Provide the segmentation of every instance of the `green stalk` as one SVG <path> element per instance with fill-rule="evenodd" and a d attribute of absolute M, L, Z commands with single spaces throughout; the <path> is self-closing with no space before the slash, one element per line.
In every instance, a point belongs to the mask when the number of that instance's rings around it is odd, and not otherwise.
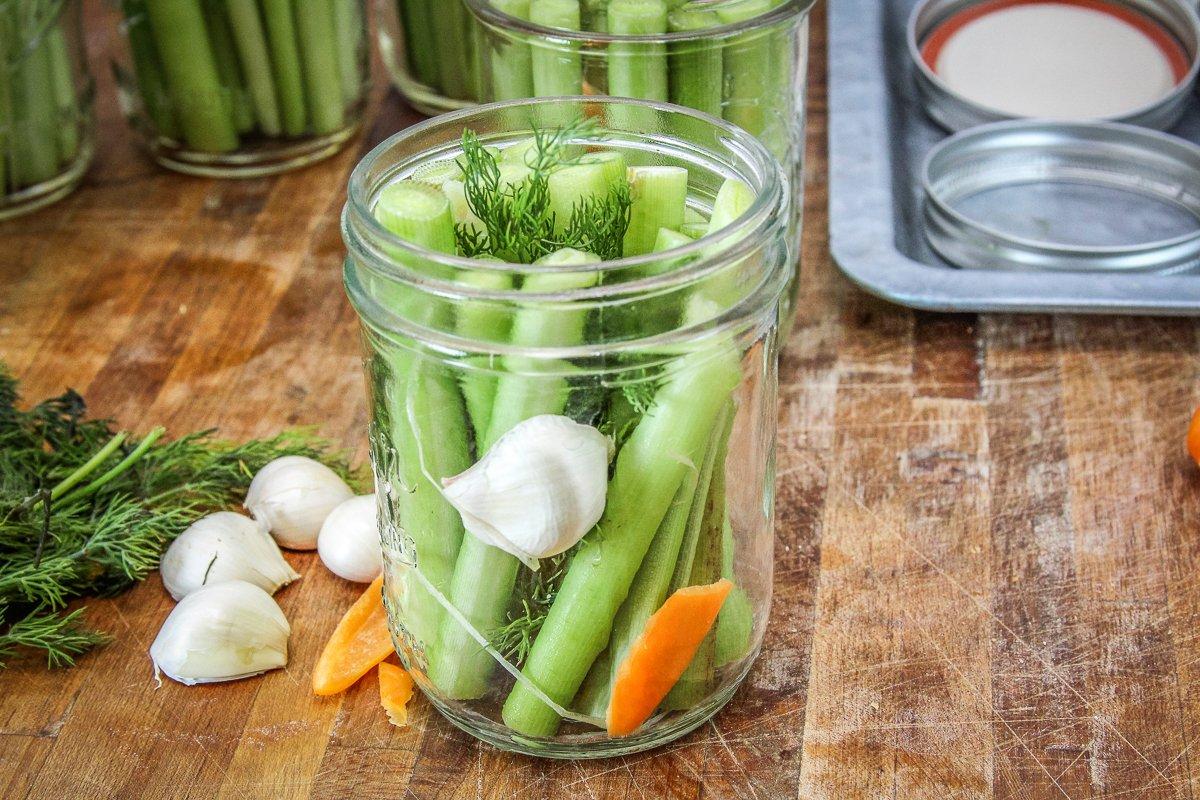
<path fill-rule="evenodd" d="M 668 60 L 670 79 L 670 102 L 695 109 L 718 117 L 722 116 L 723 57 L 720 43 L 703 38 L 672 43 Z M 671 32 L 683 32 L 703 30 L 721 25 L 720 20 L 713 11 L 679 7 L 668 15 L 668 27 Z"/>
<path fill-rule="evenodd" d="M 154 43 L 145 9 L 145 0 L 123 0 L 122 5 L 127 27 L 127 34 L 131 51 L 135 76 L 144 109 L 157 135 L 176 140 L 182 136 L 170 97 L 162 64 Z"/>
<path fill-rule="evenodd" d="M 481 448 L 487 435 L 495 399 L 495 391 L 498 380 L 489 361 L 474 364 L 462 374 L 461 386 L 477 444 Z M 499 343 L 507 340 L 510 333 L 512 312 L 496 303 L 475 302 L 461 305 L 456 320 L 456 334 L 467 341 Z M 460 273 L 460 281 L 476 288 L 492 291 L 504 291 L 513 289 L 513 279 L 509 273 L 497 271 L 474 271 Z"/>
<path fill-rule="evenodd" d="M 574 698 L 593 663 L 608 643 L 614 619 L 680 486 L 705 446 L 740 377 L 740 363 L 732 341 L 683 356 L 620 452 L 609 488 L 604 516 L 573 558 L 553 604 L 523 668 L 523 674 L 554 701 L 564 706 Z M 554 735 L 560 722 L 558 715 L 519 683 L 515 685 L 502 708 L 505 723 L 518 734 L 534 736 Z"/>
<path fill-rule="evenodd" d="M 500 41 L 500 34 L 493 34 L 490 59 L 493 99 L 497 101 L 532 97 L 534 92 L 532 76 L 532 51 L 529 44 L 515 38 L 511 41 Z M 501 12 L 518 19 L 529 21 L 531 0 L 492 0 L 491 5 Z"/>
<path fill-rule="evenodd" d="M 52 488 L 50 495 L 52 501 L 61 497 L 87 477 L 106 461 L 121 445 L 127 437 L 127 432 L 119 432 L 114 436 L 86 462 Z"/>
<path fill-rule="evenodd" d="M 294 9 L 311 129 L 315 134 L 330 134 L 344 127 L 345 113 L 339 68 L 338 42 L 331 0 L 295 0 Z"/>
<path fill-rule="evenodd" d="M 184 140 L 191 147 L 199 151 L 220 153 L 237 149 L 239 142 L 236 127 L 226 104 L 222 102 L 223 92 L 214 56 L 207 35 L 203 12 L 199 0 L 146 0 L 145 5 L 157 51 L 160 55 L 173 106 L 177 113 Z"/>
<path fill-rule="evenodd" d="M 57 114 L 59 154 L 61 163 L 66 164 L 74 160 L 79 147 L 81 121 L 79 112 L 74 73 L 68 42 L 60 25 L 56 23 L 46 33 L 50 54 L 51 68 Z"/>
<path fill-rule="evenodd" d="M 482 233 L 486 231 L 485 225 L 471 209 L 466 196 L 465 183 L 459 179 L 447 180 L 441 184 L 441 190 L 446 196 L 450 202 L 455 223 Z"/>
<path fill-rule="evenodd" d="M 9 150 L 12 136 L 13 113 L 10 80 L 11 70 L 6 67 L 0 77 L 0 201 L 9 193 L 8 178 L 8 166 L 10 158 Z M 0 65 L 8 65 L 10 56 L 11 21 L 4 10 L 0 8 Z"/>
<path fill-rule="evenodd" d="M 688 171 L 682 167 L 657 166 L 653 167 L 631 167 L 628 172 L 632 205 L 630 223 L 625 236 L 623 253 L 626 257 L 642 255 L 652 252 L 660 228 L 677 229 L 683 224 L 688 188 Z"/>
<path fill-rule="evenodd" d="M 278 98 L 283 132 L 288 136 L 301 136 L 307 131 L 308 112 L 306 107 L 300 55 L 297 46 L 296 24 L 293 18 L 291 0 L 260 0 L 265 24 L 274 80 Z"/>
<path fill-rule="evenodd" d="M 341 82 L 343 107 L 348 108 L 353 106 L 359 99 L 362 93 L 363 23 L 360 0 L 332 0 L 337 43 L 338 71 Z"/>
<path fill-rule="evenodd" d="M 533 97 L 571 96 L 582 94 L 582 61 L 576 44 L 550 41 L 543 39 L 533 45 L 532 60 Z M 581 26 L 580 7 L 578 0 L 530 0 L 530 20 L 537 25 L 569 31 L 579 31 Z"/>
<path fill-rule="evenodd" d="M 14 182 L 18 187 L 27 187 L 49 180 L 57 174 L 59 168 L 58 133 L 59 128 L 54 97 L 53 65 L 50 50 L 44 38 L 18 58 L 13 72 L 13 117 L 11 170 Z M 31 43 L 18 38 L 16 45 L 27 49 Z"/>
<path fill-rule="evenodd" d="M 609 46 L 608 69 L 608 95 L 665 102 L 668 98 L 668 80 L 666 46 L 660 43 L 614 43 Z M 621 35 L 647 35 L 667 33 L 667 4 L 662 0 L 610 0 L 607 11 L 609 33 Z"/>
<path fill-rule="evenodd" d="M 274 137 L 281 133 L 280 111 L 271 66 L 271 60 L 259 10 L 257 0 L 224 0 L 240 62 L 246 81 L 259 129 L 264 135 Z"/>
<path fill-rule="evenodd" d="M 752 30 L 731 38 L 725 46 L 723 64 L 727 94 L 723 106 L 724 118 L 755 136 L 763 134 L 774 96 L 769 88 L 780 80 L 772 71 L 783 66 L 773 64 L 770 31 Z M 719 7 L 715 12 L 723 24 L 734 24 L 758 17 L 770 11 L 774 4 L 772 0 L 742 0 L 727 7 Z"/>
<path fill-rule="evenodd" d="M 615 184 L 628 183 L 628 167 L 626 159 L 622 153 L 615 151 L 598 151 L 585 154 L 579 157 L 579 164 L 597 164 L 603 169 L 605 182 L 610 189 Z"/>
<path fill-rule="evenodd" d="M 548 177 L 550 208 L 554 216 L 554 227 L 556 232 L 561 232 L 569 226 L 574 208 L 581 206 L 587 199 L 604 197 L 608 191 L 610 171 L 603 165 L 598 163 L 580 164 L 560 168 Z"/>
<path fill-rule="evenodd" d="M 618 670 L 649 619 L 662 605 L 668 596 L 684 541 L 692 531 L 700 528 L 711 482 L 716 455 L 728 435 L 728 425 L 723 419 L 716 429 L 717 433 L 708 444 L 699 468 L 689 473 L 681 485 L 663 522 L 660 526 L 643 561 L 627 597 L 615 619 L 608 649 L 612 658 L 609 679 L 614 681 Z"/>
<path fill-rule="evenodd" d="M 255 122 L 253 107 L 242 80 L 241 70 L 229 22 L 224 9 L 222 0 L 202 0 L 206 26 L 220 81 L 224 90 L 222 99 L 232 117 L 238 133 L 243 134 L 253 129 Z"/>
<path fill-rule="evenodd" d="M 439 43 L 435 35 L 434 19 L 439 10 L 434 8 L 433 0 L 398 0 L 404 28 L 408 63 L 413 75 L 419 82 L 436 91 L 440 89 Z"/>
<path fill-rule="evenodd" d="M 385 357 L 390 373 L 376 390 L 381 392 L 390 418 L 384 423 L 390 431 L 395 450 L 381 457 L 383 473 L 388 473 L 388 459 L 395 459 L 395 469 L 402 484 L 394 495 L 401 528 L 415 552 L 416 570 L 443 594 L 448 590 L 456 555 L 464 536 L 460 517 L 429 478 L 458 475 L 470 465 L 470 451 L 463 402 L 455 380 L 433 361 L 418 358 L 407 348 L 399 347 Z M 456 252 L 449 201 L 435 189 L 415 182 L 398 182 L 385 188 L 374 210 L 375 217 L 394 234 L 416 245 L 447 254 Z M 403 621 L 414 638 L 425 645 L 427 657 L 434 649 L 444 610 L 437 599 L 418 581 L 405 581 Z M 428 303 L 407 302 L 397 311 L 417 321 L 428 320 L 438 312 Z"/>
<path fill-rule="evenodd" d="M 610 674 L 612 669 L 611 652 L 606 648 L 592 665 L 571 707 L 578 713 L 601 719 L 605 718 L 611 694 Z"/>
<path fill-rule="evenodd" d="M 157 427 L 145 436 L 135 449 L 116 465 L 94 480 L 61 497 L 60 504 L 67 505 L 92 495 L 117 477 L 126 472 L 146 453 L 152 445 L 165 434 L 166 430 L 162 427 Z"/>
<path fill-rule="evenodd" d="M 450 600 L 478 632 L 489 637 L 503 625 L 520 564 L 516 558 L 471 536 L 464 537 L 450 586 Z M 566 404 L 569 388 L 565 377 L 536 378 L 527 374 L 531 366 L 525 358 L 513 357 L 506 360 L 513 373 L 501 376 L 495 391 L 495 399 L 487 434 L 478 450 L 481 457 L 507 432 L 525 419 L 544 414 L 561 414 Z M 429 678 L 451 699 L 475 699 L 487 693 L 490 676 L 496 665 L 491 655 L 456 621 L 449 617 L 443 622 L 438 647 L 429 664 Z M 582 341 L 587 312 L 530 307 L 517 312 L 511 336 L 513 345 L 529 347 L 568 346 Z M 598 279 L 594 272 L 532 273 L 526 277 L 521 291 L 532 293 L 551 293 L 589 287 Z M 541 259 L 538 264 L 585 267 L 600 263 L 596 256 L 566 249 Z"/>
<path fill-rule="evenodd" d="M 712 478 L 704 507 L 703 521 L 689 564 L 685 564 L 682 552 L 671 582 L 671 593 L 687 586 L 706 585 L 720 579 L 722 568 L 722 530 L 726 513 L 725 463 L 728 439 L 728 431 L 719 440 L 719 451 L 714 462 Z M 710 692 L 715 670 L 715 631 L 710 630 L 689 665 L 664 702 L 664 708 L 680 710 L 696 707 Z"/>
<path fill-rule="evenodd" d="M 740 660 L 750 651 L 750 642 L 753 629 L 753 608 L 745 591 L 736 583 L 718 614 L 715 647 L 715 666 L 720 667 Z M 734 567 L 734 536 L 727 512 L 723 524 L 722 547 L 722 577 L 736 582 Z"/>
<path fill-rule="evenodd" d="M 471 74 L 468 65 L 468 12 L 463 0 L 446 0 L 439 4 L 433 17 L 433 33 L 439 60 L 440 90 L 444 96 L 456 99 L 469 99 Z"/>

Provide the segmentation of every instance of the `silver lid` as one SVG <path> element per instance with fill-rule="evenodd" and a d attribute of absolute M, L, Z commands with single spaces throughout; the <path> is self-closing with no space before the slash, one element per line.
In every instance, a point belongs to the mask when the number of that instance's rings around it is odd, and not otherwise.
<path fill-rule="evenodd" d="M 923 166 L 926 235 L 934 250 L 952 264 L 967 268 L 1090 271 L 1163 271 L 1189 268 L 1200 262 L 1200 147 L 1174 136 L 1129 125 L 1098 123 L 1013 121 L 982 126 L 946 139 L 932 150 Z"/>
<path fill-rule="evenodd" d="M 950 131 L 958 131 L 993 122 L 1014 119 L 1014 115 L 976 103 L 949 87 L 926 62 L 922 54 L 923 43 L 940 26 L 955 15 L 995 0 L 920 0 L 909 17 L 907 34 L 909 57 L 913 64 L 915 79 L 922 105 L 933 120 Z M 1104 0 L 1115 6 L 1127 8 L 1141 14 L 1160 25 L 1177 39 L 1190 60 L 1187 73 L 1171 92 L 1151 104 L 1103 121 L 1121 122 L 1162 130 L 1175 126 L 1185 111 L 1200 70 L 1200 21 L 1193 0 Z"/>

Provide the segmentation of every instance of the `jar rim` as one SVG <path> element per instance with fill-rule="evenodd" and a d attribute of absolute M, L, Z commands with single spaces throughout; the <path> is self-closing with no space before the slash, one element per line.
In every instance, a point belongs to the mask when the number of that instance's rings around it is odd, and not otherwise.
<path fill-rule="evenodd" d="M 488 0 L 465 0 L 470 11 L 481 21 L 494 27 L 566 42 L 585 41 L 596 44 L 619 43 L 663 43 L 705 40 L 730 36 L 762 28 L 790 19 L 803 17 L 809 13 L 817 0 L 786 0 L 763 14 L 739 21 L 701 29 L 652 34 L 615 34 L 606 32 L 576 31 L 540 25 L 511 15 L 492 6 Z M 713 7 L 732 2 L 731 0 L 698 0 L 698 5 Z"/>
<path fill-rule="evenodd" d="M 522 99 L 486 104 L 433 117 L 390 136 L 364 156 L 350 175 L 347 201 L 342 216 L 343 237 L 364 246 L 375 271 L 454 299 L 560 301 L 598 300 L 635 290 L 650 291 L 687 284 L 742 258 L 757 245 L 756 236 L 768 234 L 777 217 L 783 218 L 788 196 L 785 186 L 787 177 L 776 159 L 757 138 L 725 121 L 696 110 L 658 102 L 601 96 L 575 96 Z M 415 260 L 454 270 L 526 274 L 562 272 L 562 266 L 499 262 L 447 254 L 418 246 L 393 234 L 376 219 L 369 204 L 373 191 L 367 180 L 375 163 L 398 145 L 439 127 L 469 128 L 468 120 L 521 107 L 586 106 L 597 105 L 640 108 L 677 117 L 687 117 L 712 127 L 765 179 L 749 209 L 732 226 L 668 251 L 615 259 L 588 266 L 590 272 L 610 273 L 658 264 L 664 259 L 708 255 L 672 271 L 635 280 L 564 291 L 544 293 L 510 290 L 490 290 L 459 282 L 442 280 L 410 271 L 394 258 L 385 258 L 384 252 L 400 252 Z M 733 236 L 740 238 L 714 255 L 709 249 Z M 352 229 L 357 225 L 365 227 L 369 242 Z"/>

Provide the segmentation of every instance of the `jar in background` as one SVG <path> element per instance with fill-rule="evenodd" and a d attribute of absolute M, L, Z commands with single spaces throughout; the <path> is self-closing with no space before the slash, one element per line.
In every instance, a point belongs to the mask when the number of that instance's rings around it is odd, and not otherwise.
<path fill-rule="evenodd" d="M 377 0 L 376 9 L 377 36 L 383 60 L 394 84 L 414 108 L 429 116 L 474 105 L 481 97 L 482 66 L 479 62 L 479 31 L 462 0 Z"/>
<path fill-rule="evenodd" d="M 669 10 L 665 0 L 610 0 L 602 4 L 583 0 L 464 0 L 481 25 L 483 80 L 480 87 L 484 101 L 576 94 L 620 96 L 678 104 L 720 117 L 759 138 L 783 165 L 790 183 L 792 216 L 789 237 L 798 274 L 803 209 L 808 19 L 814 0 L 705 0 L 689 2 Z M 794 279 L 788 297 L 794 299 L 799 283 Z"/>
<path fill-rule="evenodd" d="M 78 185 L 94 154 L 93 81 L 87 65 L 79 0 L 0 0 L 0 220 L 42 207 L 66 195 Z"/>
<path fill-rule="evenodd" d="M 124 43 L 113 61 L 123 110 L 155 160 L 165 166 L 186 173 L 222 177 L 252 177 L 281 172 L 318 161 L 337 152 L 360 126 L 368 83 L 368 57 L 365 0 L 225 0 L 117 0 L 120 12 L 117 28 Z"/>
<path fill-rule="evenodd" d="M 620 99 L 576 97 L 502 103 L 448 114 L 398 133 L 371 152 L 352 173 L 343 224 L 346 290 L 361 320 L 371 407 L 370 439 L 384 550 L 384 597 L 397 650 L 423 692 L 452 723 L 502 749 L 549 757 L 592 758 L 641 751 L 677 738 L 710 718 L 732 696 L 759 650 L 769 611 L 773 560 L 774 453 L 779 305 L 788 276 L 787 197 L 777 162 L 754 138 L 722 121 L 682 108 Z M 580 117 L 594 120 L 602 142 L 589 135 L 573 142 L 598 161 L 686 167 L 688 214 L 704 219 L 728 178 L 747 186 L 748 209 L 727 226 L 666 252 L 617 260 L 519 264 L 454 256 L 412 245 L 375 219 L 380 196 L 402 179 L 426 180 L 462 154 L 464 128 L 497 158 L 532 135 Z M 601 520 L 572 548 L 537 563 L 537 570 L 469 532 L 443 488 L 524 420 L 544 414 L 594 428 L 610 440 L 612 453 Z M 610 735 L 610 693 L 650 615 L 678 591 L 720 585 L 727 592 L 714 623 L 654 715 L 627 735 Z"/>

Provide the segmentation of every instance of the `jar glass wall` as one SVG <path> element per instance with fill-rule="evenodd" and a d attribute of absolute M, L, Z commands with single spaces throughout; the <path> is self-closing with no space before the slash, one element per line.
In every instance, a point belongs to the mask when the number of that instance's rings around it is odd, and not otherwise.
<path fill-rule="evenodd" d="M 605 98 L 560 98 L 483 106 L 433 119 L 391 138 L 366 157 L 353 174 L 342 228 L 349 251 L 345 266 L 346 289 L 361 319 L 371 406 L 370 437 L 385 557 L 385 598 L 397 650 L 425 694 L 451 722 L 500 748 L 549 757 L 588 758 L 640 751 L 674 739 L 704 722 L 731 697 L 758 652 L 770 607 L 773 550 L 774 456 L 778 312 L 788 275 L 787 198 L 776 162 L 756 140 L 720 121 L 681 108 Z M 712 215 L 718 192 L 729 179 L 747 186 L 751 201 L 731 225 L 665 252 L 611 261 L 517 264 L 444 255 L 412 245 L 375 220 L 384 190 L 462 155 L 464 127 L 498 158 L 539 130 L 579 117 L 595 121 L 595 133 L 577 138 L 582 150 L 619 153 L 627 162 L 686 168 L 688 213 L 699 219 Z M 566 425 L 566 433 L 521 439 L 554 453 L 581 430 L 603 436 L 613 452 L 598 481 L 607 488 L 598 522 L 570 549 L 529 563 L 483 541 L 479 522 L 451 501 L 450 481 L 498 452 L 506 436 L 526 425 Z M 697 631 L 698 646 L 678 664 L 683 672 L 635 730 L 620 729 L 631 685 L 653 676 L 630 657 L 665 601 L 713 590 L 725 591 L 715 621 Z M 514 484 L 525 499 L 509 510 L 537 515 L 541 494 L 562 488 L 530 477 Z M 508 481 L 512 467 L 475 468 Z M 513 465 L 542 463 L 521 449 Z"/>
<path fill-rule="evenodd" d="M 221 177 L 250 177 L 275 173 L 312 163 L 336 153 L 359 127 L 368 84 L 368 54 L 365 0 L 323 0 L 293 4 L 284 0 L 230 0 L 221 4 L 197 0 L 116 0 L 116 27 L 124 42 L 113 62 L 123 111 L 157 162 L 180 172 Z"/>
<path fill-rule="evenodd" d="M 482 65 L 479 60 L 479 28 L 471 18 L 463 0 L 376 0 L 376 29 L 382 57 L 394 84 L 412 106 L 429 116 L 467 107 L 481 100 Z"/>
<path fill-rule="evenodd" d="M 759 138 L 783 165 L 791 184 L 792 204 L 789 237 L 798 271 L 802 222 L 809 14 L 814 0 L 704 0 L 686 3 L 668 11 L 662 0 L 610 0 L 604 3 L 572 0 L 464 0 L 481 26 L 482 98 L 490 101 L 560 95 L 607 95 L 670 102 L 721 117 Z M 799 289 L 794 280 L 790 298 Z"/>
<path fill-rule="evenodd" d="M 87 64 L 82 32 L 80 0 L 0 0 L 0 220 L 44 206 L 68 194 L 80 181 L 94 154 L 93 83 Z"/>

